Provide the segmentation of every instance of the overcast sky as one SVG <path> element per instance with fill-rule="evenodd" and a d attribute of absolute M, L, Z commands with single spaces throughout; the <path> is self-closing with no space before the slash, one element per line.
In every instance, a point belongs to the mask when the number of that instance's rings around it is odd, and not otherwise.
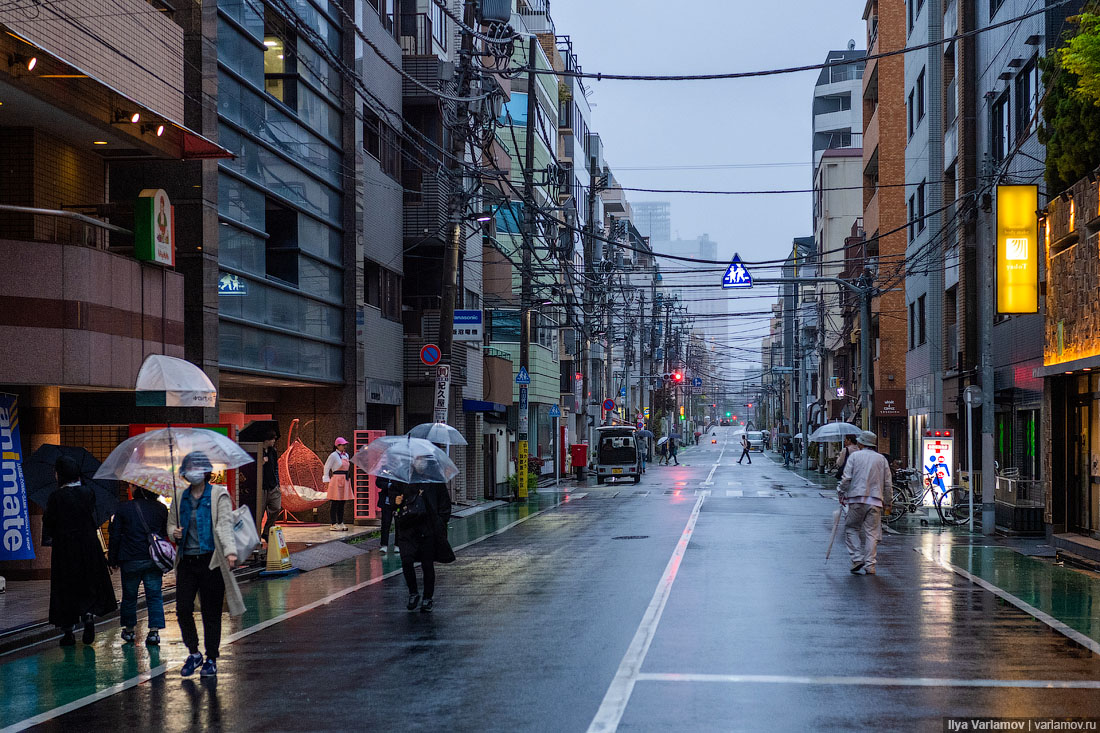
<path fill-rule="evenodd" d="M 811 182 L 811 102 L 818 71 L 742 80 L 682 82 L 589 81 L 595 128 L 604 141 L 608 162 L 624 187 L 728 190 L 810 188 Z M 865 49 L 864 0 L 789 0 L 783 3 L 718 0 L 673 3 L 666 0 L 552 0 L 551 11 L 557 33 L 570 35 L 584 71 L 613 73 L 688 74 L 755 70 L 825 62 L 827 51 L 847 48 L 850 38 Z M 692 238 L 705 233 L 717 242 L 723 259 L 737 251 L 745 261 L 785 257 L 793 237 L 812 235 L 811 195 L 727 196 L 627 193 L 630 201 L 671 200 L 673 236 Z M 715 170 L 627 170 L 633 167 L 727 165 L 740 167 Z"/>
<path fill-rule="evenodd" d="M 817 71 L 743 80 L 687 82 L 590 81 L 595 129 L 605 142 L 609 163 L 624 186 L 645 188 L 742 189 L 807 188 L 811 183 L 811 104 Z M 552 0 L 551 12 L 558 34 L 569 34 L 584 71 L 615 73 L 683 74 L 755 70 L 823 62 L 829 49 L 845 49 L 851 38 L 864 49 L 863 0 L 789 0 L 783 4 L 727 0 L 670 3 L 666 0 Z M 736 249 L 744 259 L 768 259 L 794 237 L 812 234 L 810 194 L 731 197 L 629 193 L 630 200 L 671 200 L 673 236 L 693 237 L 707 232 L 727 255 Z M 629 167 L 766 164 L 770 166 L 713 170 L 623 170 Z"/>

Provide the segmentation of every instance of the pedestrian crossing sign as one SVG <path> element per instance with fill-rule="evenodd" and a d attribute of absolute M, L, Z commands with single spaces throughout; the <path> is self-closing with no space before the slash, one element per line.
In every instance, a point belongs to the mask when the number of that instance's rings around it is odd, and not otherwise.
<path fill-rule="evenodd" d="M 737 253 L 735 253 L 723 277 L 722 286 L 725 289 L 738 288 L 751 288 L 753 284 L 752 277 Z"/>

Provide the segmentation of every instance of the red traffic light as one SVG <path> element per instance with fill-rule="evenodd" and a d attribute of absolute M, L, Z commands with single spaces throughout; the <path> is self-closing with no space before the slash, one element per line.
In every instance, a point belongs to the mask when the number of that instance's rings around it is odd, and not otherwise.
<path fill-rule="evenodd" d="M 575 374 L 575 378 L 578 382 L 583 380 L 583 374 L 580 372 L 576 372 Z"/>
<path fill-rule="evenodd" d="M 677 371 L 672 374 L 672 381 L 679 383 L 683 381 L 683 375 L 681 371 Z"/>

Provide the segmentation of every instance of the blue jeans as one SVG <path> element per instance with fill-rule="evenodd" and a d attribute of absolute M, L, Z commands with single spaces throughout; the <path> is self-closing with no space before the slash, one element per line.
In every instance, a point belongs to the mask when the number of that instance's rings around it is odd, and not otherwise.
<path fill-rule="evenodd" d="M 149 629 L 165 629 L 165 620 L 162 595 L 163 575 L 155 567 L 134 571 L 122 571 L 122 599 L 120 609 L 120 621 L 122 628 L 135 628 L 137 621 L 137 601 L 139 584 L 144 583 L 147 605 Z"/>

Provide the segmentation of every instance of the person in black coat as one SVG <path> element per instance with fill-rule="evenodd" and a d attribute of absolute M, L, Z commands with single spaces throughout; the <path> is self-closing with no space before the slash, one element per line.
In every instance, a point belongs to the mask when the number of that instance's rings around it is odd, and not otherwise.
<path fill-rule="evenodd" d="M 408 485 L 386 477 L 378 477 L 376 483 L 378 490 L 377 504 L 380 511 L 381 528 L 380 539 L 380 550 L 384 554 L 390 551 L 390 529 L 393 524 L 394 514 L 398 507 L 397 498 L 404 495 Z M 395 549 L 400 552 L 399 544 Z M 395 531 L 394 541 L 397 540 Z"/>
<path fill-rule="evenodd" d="M 414 483 L 402 485 L 405 490 L 399 501 L 400 512 L 397 516 L 398 529 L 397 540 L 401 554 L 402 570 L 409 592 L 407 610 L 414 610 L 419 602 L 421 613 L 432 612 L 435 581 L 434 562 L 449 563 L 456 558 L 447 538 L 447 524 L 450 518 L 452 506 L 448 490 L 444 483 L 415 483 L 416 473 L 424 473 L 430 459 L 418 456 L 413 463 Z M 418 560 L 421 564 L 424 580 L 423 601 L 419 595 L 414 565 Z"/>
<path fill-rule="evenodd" d="M 149 553 L 149 534 L 153 533 L 167 539 L 168 508 L 156 500 L 156 494 L 135 487 L 132 501 L 121 504 L 110 525 L 108 561 L 111 568 L 121 568 L 122 594 L 120 617 L 123 641 L 134 642 L 137 619 L 137 601 L 139 585 L 144 585 L 147 606 L 149 631 L 145 643 L 151 646 L 160 644 L 159 630 L 165 628 L 162 587 L 163 575 L 153 562 Z"/>
<path fill-rule="evenodd" d="M 70 456 L 63 456 L 54 464 L 59 489 L 50 494 L 43 520 L 43 534 L 52 548 L 51 564 L 49 622 L 63 631 L 61 646 L 75 645 L 73 626 L 83 621 L 83 643 L 92 644 L 95 635 L 94 617 L 107 615 L 117 608 L 114 589 L 98 535 L 98 527 L 95 520 L 95 497 L 93 489 L 82 483 L 78 464 Z"/>

